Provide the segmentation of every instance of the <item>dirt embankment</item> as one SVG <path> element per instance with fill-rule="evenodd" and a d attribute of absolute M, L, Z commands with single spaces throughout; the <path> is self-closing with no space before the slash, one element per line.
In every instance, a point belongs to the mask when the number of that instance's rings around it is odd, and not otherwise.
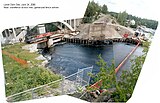
<path fill-rule="evenodd" d="M 93 40 L 111 39 L 116 38 L 123 38 L 123 35 L 127 33 L 128 35 L 129 33 L 129 37 L 132 37 L 134 33 L 134 31 L 132 29 L 118 24 L 114 18 L 109 15 L 103 15 L 102 17 L 90 24 L 82 24 L 76 29 L 80 31 L 80 33 L 76 36 L 74 38 L 84 39 Z"/>

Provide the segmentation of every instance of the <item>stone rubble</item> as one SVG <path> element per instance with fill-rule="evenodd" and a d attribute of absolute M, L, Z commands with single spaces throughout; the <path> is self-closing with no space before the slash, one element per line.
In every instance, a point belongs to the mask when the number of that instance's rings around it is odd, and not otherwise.
<path fill-rule="evenodd" d="M 29 50 L 30 53 L 37 52 L 38 51 L 37 46 L 37 44 L 29 44 L 24 46 L 23 45 L 22 49 Z M 34 59 L 38 60 L 42 60 L 43 61 L 40 66 L 44 66 L 43 67 L 47 64 L 48 64 L 48 62 L 47 58 L 46 58 L 42 55 L 40 55 Z"/>
<path fill-rule="evenodd" d="M 29 50 L 30 53 L 37 52 L 38 51 L 37 46 L 37 44 L 28 44 L 30 45 L 26 45 L 22 47 L 22 49 Z"/>
<path fill-rule="evenodd" d="M 43 56 L 41 55 L 35 58 L 37 60 L 45 60 L 47 59 Z"/>

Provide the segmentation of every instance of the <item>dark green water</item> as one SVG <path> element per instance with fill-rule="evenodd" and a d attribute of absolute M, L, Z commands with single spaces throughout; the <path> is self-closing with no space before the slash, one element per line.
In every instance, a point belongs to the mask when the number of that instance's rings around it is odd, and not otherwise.
<path fill-rule="evenodd" d="M 114 43 L 113 45 L 97 46 L 88 46 L 76 44 L 66 43 L 68 44 L 58 45 L 60 46 L 55 46 L 53 51 L 51 53 L 51 60 L 49 65 L 52 69 L 52 70 L 62 74 L 66 76 L 70 75 L 73 73 L 77 72 L 78 68 L 83 68 L 88 67 L 93 65 L 93 67 L 94 67 L 92 72 L 95 73 L 99 72 L 99 68 L 96 64 L 96 63 L 98 60 L 98 56 L 100 53 L 102 57 L 107 63 L 109 67 L 111 64 L 111 62 L 114 58 L 115 64 L 115 66 L 118 66 L 119 64 L 127 55 L 136 45 L 129 44 L 129 45 L 125 43 Z M 131 65 L 130 60 L 127 60 L 125 64 L 122 67 L 117 74 L 119 77 L 122 71 L 123 70 L 129 70 Z M 135 56 L 142 55 L 142 47 L 139 47 L 130 58 L 130 59 L 134 57 Z"/>

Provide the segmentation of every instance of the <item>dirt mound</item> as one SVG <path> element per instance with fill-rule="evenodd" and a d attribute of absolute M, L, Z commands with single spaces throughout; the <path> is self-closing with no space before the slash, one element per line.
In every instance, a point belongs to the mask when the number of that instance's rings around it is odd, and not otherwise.
<path fill-rule="evenodd" d="M 113 17 L 109 15 L 107 15 L 101 14 L 100 18 L 92 23 L 108 23 L 106 24 L 110 23 L 109 24 L 115 23 L 113 24 L 117 24 L 117 23 L 114 17 Z"/>
<path fill-rule="evenodd" d="M 111 22 L 115 19 L 109 15 L 104 15 L 106 16 L 103 16 L 91 24 L 81 24 L 77 30 L 78 30 L 81 32 L 76 36 L 73 38 L 77 38 L 81 39 L 96 40 L 110 39 L 115 38 L 123 38 L 123 35 L 127 33 L 130 36 L 128 37 L 132 37 L 134 33 L 134 32 L 131 28 L 125 27 L 116 23 L 115 21 L 115 23 Z"/>
<path fill-rule="evenodd" d="M 80 31 L 80 33 L 76 36 L 74 37 L 77 38 L 82 39 L 97 40 L 107 39 L 118 38 L 122 38 L 125 33 L 129 34 L 129 37 L 133 37 L 132 36 L 134 32 L 132 29 L 119 25 L 115 24 L 108 24 L 104 23 L 101 23 L 97 24 L 86 24 L 88 25 L 83 24 L 83 26 L 81 27 L 83 27 Z"/>

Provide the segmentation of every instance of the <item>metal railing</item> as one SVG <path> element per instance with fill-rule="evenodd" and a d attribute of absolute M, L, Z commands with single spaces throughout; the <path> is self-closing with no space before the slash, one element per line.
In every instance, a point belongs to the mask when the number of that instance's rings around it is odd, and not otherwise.
<path fill-rule="evenodd" d="M 76 92 L 83 91 L 85 88 L 85 86 L 89 85 L 90 80 L 90 76 L 89 78 L 88 73 L 92 72 L 93 66 L 89 67 L 80 69 L 77 70 L 79 71 L 66 77 L 62 76 L 62 78 L 60 79 L 47 84 L 26 90 L 22 92 L 17 93 L 7 97 L 7 101 L 10 102 L 24 101 L 25 100 L 35 99 L 54 96 L 60 95 L 71 94 Z"/>

